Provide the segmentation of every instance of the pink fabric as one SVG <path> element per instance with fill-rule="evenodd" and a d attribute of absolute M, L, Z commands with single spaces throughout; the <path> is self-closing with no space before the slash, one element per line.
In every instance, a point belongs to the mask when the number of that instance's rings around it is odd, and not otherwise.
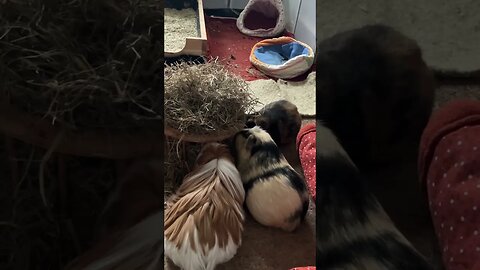
<path fill-rule="evenodd" d="M 300 267 L 289 269 L 292 270 L 316 270 L 316 267 L 314 266 L 309 266 L 307 267 Z"/>
<path fill-rule="evenodd" d="M 444 264 L 447 270 L 473 270 L 480 269 L 480 102 L 468 101 L 457 101 L 446 105 L 433 115 L 422 137 L 419 162 L 421 179 L 426 186 L 428 194 L 430 209 L 436 233 L 440 242 Z"/>
<path fill-rule="evenodd" d="M 316 197 L 316 127 L 315 123 L 305 125 L 303 128 L 302 128 L 297 136 L 297 149 L 299 153 L 300 161 L 302 166 L 309 191 L 314 201 Z"/>

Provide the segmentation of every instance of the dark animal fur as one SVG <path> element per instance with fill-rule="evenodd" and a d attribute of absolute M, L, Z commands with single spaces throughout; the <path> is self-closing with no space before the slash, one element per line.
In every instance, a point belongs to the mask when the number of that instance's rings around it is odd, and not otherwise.
<path fill-rule="evenodd" d="M 343 152 L 339 143 L 337 149 L 332 151 L 332 140 L 326 140 L 329 145 L 321 145 L 326 138 L 323 132 L 326 128 L 320 125 L 317 129 L 318 134 L 317 163 L 317 205 L 316 214 L 317 260 L 316 267 L 323 270 L 334 269 L 342 269 L 348 265 L 353 265 L 360 269 L 367 269 L 368 265 L 361 264 L 362 259 L 374 262 L 379 265 L 385 265 L 382 269 L 397 270 L 416 269 L 414 270 L 432 269 L 425 259 L 405 240 L 386 214 L 373 194 L 369 192 L 365 182 L 355 165 L 351 163 L 346 153 Z M 381 220 L 383 225 L 377 226 L 372 218 L 376 220 Z M 332 132 L 330 138 L 335 138 Z M 324 152 L 326 148 L 330 149 Z"/>
<path fill-rule="evenodd" d="M 296 106 L 287 100 L 280 100 L 268 104 L 260 111 L 258 116 L 247 120 L 246 127 L 251 128 L 258 125 L 268 132 L 277 145 L 283 145 L 294 142 L 299 131 L 300 131 L 302 118 L 301 117 Z"/>
<path fill-rule="evenodd" d="M 345 148 L 356 164 L 360 167 L 384 162 L 397 155 L 397 151 L 403 151 L 406 147 L 415 148 L 431 113 L 434 95 L 434 78 L 432 72 L 423 61 L 421 51 L 416 42 L 389 27 L 380 25 L 372 25 L 341 33 L 319 43 L 317 47 L 317 117 L 328 124 L 337 135 Z"/>

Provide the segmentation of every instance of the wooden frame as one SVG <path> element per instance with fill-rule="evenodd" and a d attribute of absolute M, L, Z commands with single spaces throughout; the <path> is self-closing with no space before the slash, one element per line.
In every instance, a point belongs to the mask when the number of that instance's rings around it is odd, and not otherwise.
<path fill-rule="evenodd" d="M 147 129 L 124 130 L 124 131 L 102 129 L 92 130 L 72 130 L 64 126 L 59 123 L 55 125 L 45 119 L 28 114 L 4 103 L 0 103 L 0 132 L 7 136 L 48 150 L 53 147 L 53 152 L 63 154 L 86 157 L 97 157 L 111 159 L 115 160 L 149 156 L 163 156 L 164 150 L 164 132 L 160 131 L 154 131 Z"/>
<path fill-rule="evenodd" d="M 202 56 L 206 55 L 208 49 L 207 38 L 204 10 L 203 7 L 203 0 L 198 0 L 198 19 L 199 23 L 200 37 L 187 37 L 185 47 L 181 51 L 177 52 L 164 52 L 164 57 L 174 57 L 184 55 L 195 55 Z"/>

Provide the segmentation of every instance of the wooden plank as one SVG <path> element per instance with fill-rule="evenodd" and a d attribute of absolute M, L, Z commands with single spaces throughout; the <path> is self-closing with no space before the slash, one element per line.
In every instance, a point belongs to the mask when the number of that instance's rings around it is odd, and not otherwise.
<path fill-rule="evenodd" d="M 69 129 L 59 124 L 52 125 L 49 121 L 20 111 L 13 107 L 4 104 L 0 104 L 0 132 L 8 136 L 45 149 L 50 149 L 50 148 L 60 132 L 64 133 L 54 152 L 71 155 L 89 157 L 97 157 L 113 159 L 124 159 L 152 155 L 159 156 L 163 156 L 164 150 L 163 142 L 164 140 L 164 130 L 152 131 L 147 129 L 125 130 L 107 130 L 103 129 L 91 130 L 75 130 Z"/>
<path fill-rule="evenodd" d="M 200 37 L 187 37 L 185 47 L 181 51 L 177 52 L 164 52 L 164 57 L 175 57 L 183 55 L 188 55 L 203 56 L 207 54 L 208 50 L 207 34 L 205 21 L 205 17 L 203 5 L 203 0 L 198 0 L 198 9 L 199 21 Z"/>
<path fill-rule="evenodd" d="M 207 38 L 207 35 L 206 28 L 204 11 L 203 4 L 203 0 L 198 0 L 198 10 L 199 14 L 200 32 L 200 38 L 204 39 L 206 42 Z"/>

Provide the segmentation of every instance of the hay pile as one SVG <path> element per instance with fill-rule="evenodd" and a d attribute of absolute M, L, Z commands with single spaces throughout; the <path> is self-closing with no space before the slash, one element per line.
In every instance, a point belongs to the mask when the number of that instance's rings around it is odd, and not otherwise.
<path fill-rule="evenodd" d="M 245 123 L 246 113 L 252 111 L 258 101 L 248 92 L 248 86 L 244 80 L 228 72 L 223 65 L 215 60 L 211 60 L 203 64 L 198 64 L 182 62 L 165 67 L 165 125 L 178 130 L 184 134 L 205 135 L 214 137 L 219 132 L 230 131 L 234 132 L 243 128 Z M 181 141 L 181 138 L 167 138 L 165 168 L 165 188 L 166 196 L 178 187 L 186 173 L 190 170 L 193 163 L 201 148 L 200 144 Z"/>
<path fill-rule="evenodd" d="M 162 93 L 161 89 L 163 61 L 163 6 L 161 0 L 98 0 L 94 1 L 82 0 L 60 1 L 26 0 L 10 1 L 0 1 L 0 100 L 6 100 L 27 112 L 50 119 L 52 122 L 59 121 L 73 128 L 126 128 L 142 126 L 157 127 L 162 119 Z"/>
<path fill-rule="evenodd" d="M 170 127 L 175 128 L 184 133 L 205 135 L 206 134 L 213 134 L 218 131 L 229 130 L 237 128 L 242 128 L 245 122 L 245 118 L 246 112 L 252 111 L 257 102 L 253 97 L 248 90 L 248 86 L 244 80 L 226 70 L 222 64 L 214 60 L 211 60 L 204 64 L 196 65 L 192 63 L 182 62 L 167 66 L 164 71 L 165 77 L 165 125 Z"/>
<path fill-rule="evenodd" d="M 162 130 L 163 109 L 162 73 L 163 65 L 163 1 L 157 0 L 71 0 L 67 1 L 55 0 L 8 0 L 0 2 L 0 107 L 5 101 L 28 113 L 46 118 L 53 123 L 60 122 L 72 128 L 104 128 L 113 129 L 141 127 Z M 59 209 L 59 162 L 55 153 L 44 169 L 45 181 L 45 195 L 50 207 L 44 206 L 40 193 L 39 172 L 46 151 L 23 143 L 17 143 L 14 157 L 18 162 L 19 182 L 11 186 L 12 171 L 5 157 L 5 151 L 0 149 L 0 203 L 0 269 L 61 269 L 90 244 L 96 219 L 116 178 L 114 162 L 102 159 L 70 157 L 65 163 L 65 180 L 68 184 L 68 209 Z"/>

